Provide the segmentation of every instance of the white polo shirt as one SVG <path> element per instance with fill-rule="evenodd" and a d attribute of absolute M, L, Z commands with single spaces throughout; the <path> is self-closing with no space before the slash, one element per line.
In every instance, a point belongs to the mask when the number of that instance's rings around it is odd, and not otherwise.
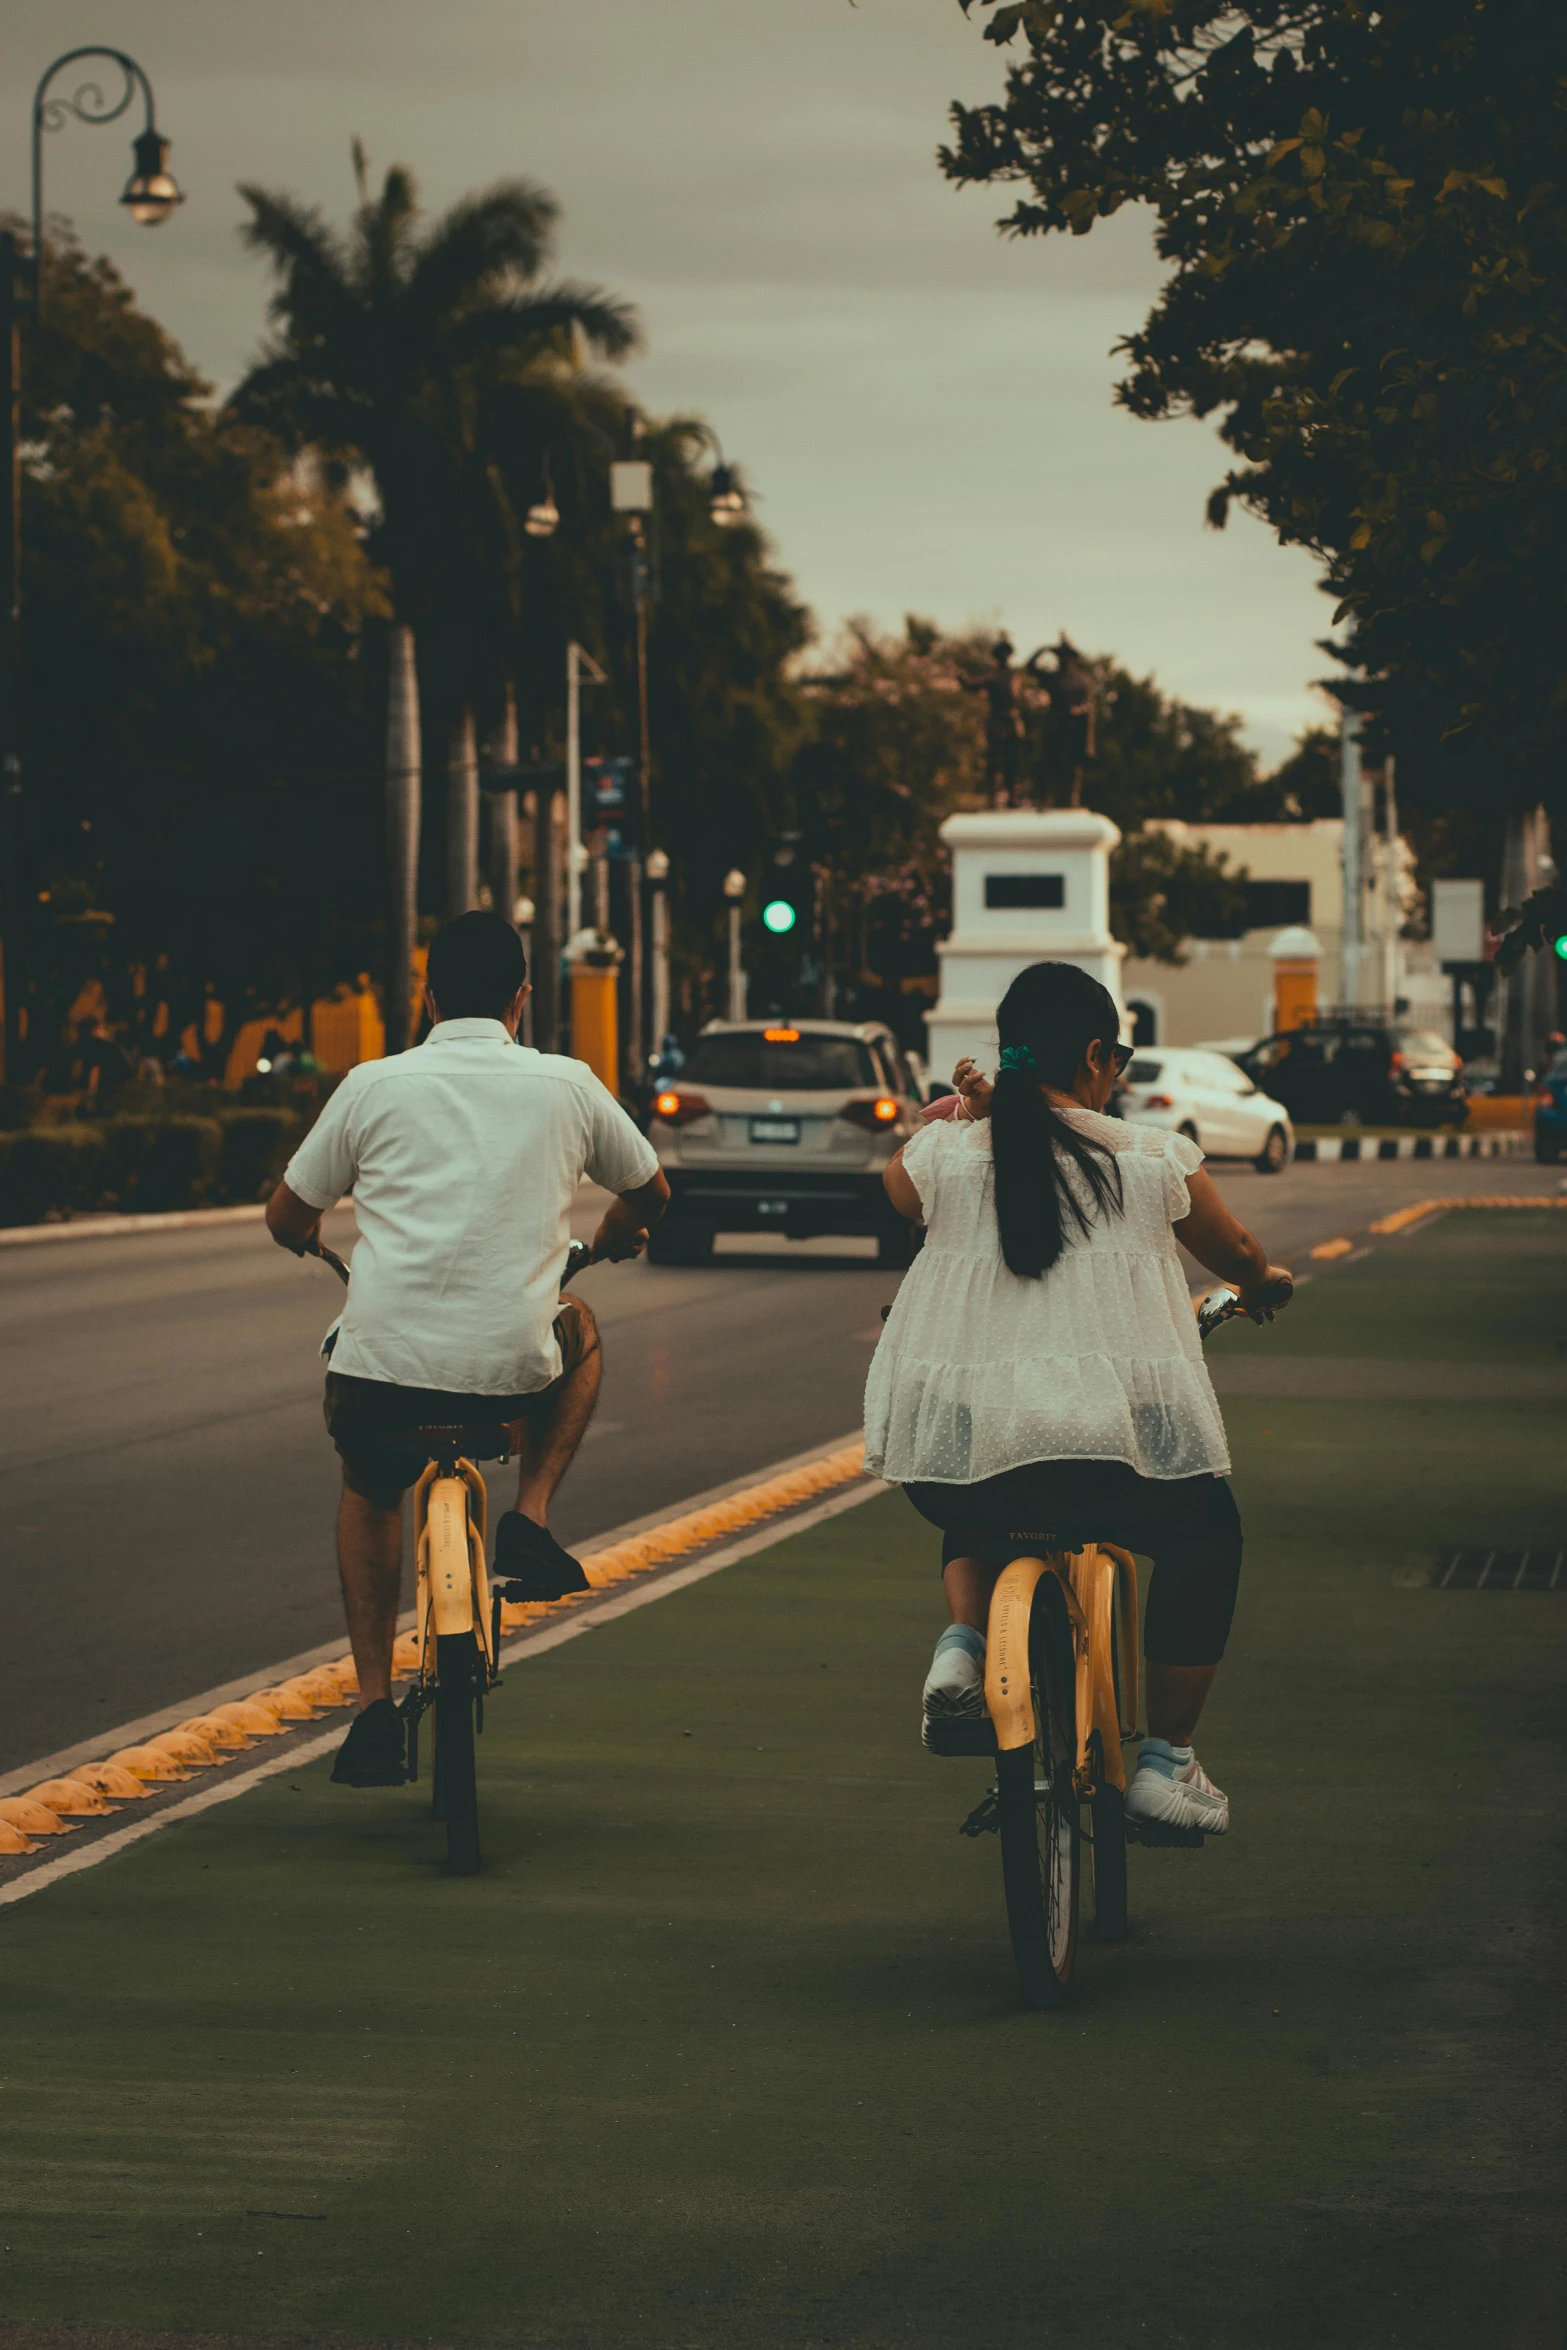
<path fill-rule="evenodd" d="M 459 1018 L 439 1022 L 418 1048 L 350 1070 L 286 1169 L 286 1184 L 307 1205 L 326 1210 L 352 1188 L 359 1235 L 332 1370 L 367 1380 L 462 1393 L 509 1395 L 536 1392 L 560 1375 L 560 1354 L 553 1332 L 574 1196 L 583 1174 L 617 1194 L 640 1188 L 658 1171 L 657 1154 L 597 1077 L 582 1062 L 517 1046 L 497 1019 Z"/>

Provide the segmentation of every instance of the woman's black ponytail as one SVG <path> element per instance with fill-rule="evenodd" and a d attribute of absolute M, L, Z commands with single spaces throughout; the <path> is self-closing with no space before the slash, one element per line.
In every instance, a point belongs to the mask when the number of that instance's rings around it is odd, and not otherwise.
<path fill-rule="evenodd" d="M 990 1111 L 997 1219 L 1004 1261 L 1014 1274 L 1037 1279 L 1054 1265 L 1066 1244 L 1068 1219 L 1083 1233 L 1090 1219 L 1068 1181 L 1063 1157 L 1082 1172 L 1097 1213 L 1119 1212 L 1122 1202 L 1120 1171 L 1112 1152 L 1078 1132 L 1047 1098 L 1043 1087 L 1069 1091 L 1093 1039 L 1113 1046 L 1120 1028 L 1116 1007 L 1107 989 L 1074 965 L 1046 962 L 1029 967 L 1016 978 L 997 1010 L 1002 1055 Z"/>

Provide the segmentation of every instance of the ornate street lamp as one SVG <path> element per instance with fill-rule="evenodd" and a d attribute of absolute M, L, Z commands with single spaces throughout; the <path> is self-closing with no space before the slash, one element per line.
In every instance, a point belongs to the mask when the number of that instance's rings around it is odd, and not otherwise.
<path fill-rule="evenodd" d="M 7 373 L 0 427 L 0 926 L 3 930 L 5 1083 L 16 1084 L 32 1054 L 23 1039 L 29 985 L 26 916 L 30 904 L 25 852 L 19 714 L 20 523 L 20 325 L 24 316 L 38 319 L 42 308 L 43 135 L 64 127 L 71 116 L 93 127 L 113 122 L 129 111 L 139 93 L 144 103 L 144 128 L 132 143 L 133 170 L 119 200 L 140 225 L 159 225 L 184 199 L 168 168 L 169 142 L 157 131 L 153 91 L 145 72 L 128 53 L 92 44 L 64 53 L 49 66 L 36 87 L 31 112 L 32 206 L 30 251 L 23 253 L 13 232 L 0 232 L 0 363 Z M 112 101 L 95 81 L 85 80 L 67 95 L 50 95 L 51 83 L 67 66 L 89 58 L 108 61 L 120 70 L 124 88 Z"/>

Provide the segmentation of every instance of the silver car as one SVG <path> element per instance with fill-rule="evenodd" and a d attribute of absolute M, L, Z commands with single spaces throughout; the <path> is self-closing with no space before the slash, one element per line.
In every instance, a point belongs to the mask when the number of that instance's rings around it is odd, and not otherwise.
<path fill-rule="evenodd" d="M 649 1132 L 673 1194 L 666 1215 L 651 1232 L 648 1253 L 653 1262 L 691 1264 L 710 1259 L 716 1233 L 774 1231 L 795 1239 L 824 1234 L 874 1236 L 881 1264 L 906 1265 L 913 1244 L 909 1230 L 888 1203 L 880 1177 L 889 1159 L 916 1128 L 920 1103 L 915 1080 L 894 1034 L 880 1023 L 775 1020 L 708 1024 L 683 1069 L 658 1089 Z"/>

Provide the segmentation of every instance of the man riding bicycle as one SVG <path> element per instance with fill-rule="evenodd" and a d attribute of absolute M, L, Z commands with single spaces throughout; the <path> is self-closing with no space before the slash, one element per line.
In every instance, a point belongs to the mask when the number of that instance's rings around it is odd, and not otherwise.
<path fill-rule="evenodd" d="M 319 1248 L 322 1216 L 352 1189 L 358 1232 L 347 1304 L 329 1344 L 324 1417 L 344 1467 L 337 1542 L 345 1611 L 359 1684 L 359 1714 L 335 1762 L 333 1780 L 358 1787 L 401 1784 L 407 1776 L 403 1721 L 389 1694 L 402 1568 L 402 1498 L 427 1461 L 422 1424 L 505 1423 L 521 1461 L 517 1500 L 496 1522 L 495 1571 L 543 1600 L 588 1587 L 580 1565 L 549 1533 L 548 1506 L 592 1419 L 603 1369 L 596 1323 L 581 1299 L 559 1296 L 573 1202 L 583 1175 L 617 1195 L 592 1240 L 595 1259 L 635 1258 L 670 1197 L 653 1148 L 584 1063 L 518 1046 L 517 1029 L 530 988 L 519 935 L 497 915 L 473 911 L 445 925 L 429 947 L 426 1001 L 433 1027 L 421 1046 L 350 1070 L 290 1162 L 265 1212 L 274 1240 L 297 1255 Z"/>

